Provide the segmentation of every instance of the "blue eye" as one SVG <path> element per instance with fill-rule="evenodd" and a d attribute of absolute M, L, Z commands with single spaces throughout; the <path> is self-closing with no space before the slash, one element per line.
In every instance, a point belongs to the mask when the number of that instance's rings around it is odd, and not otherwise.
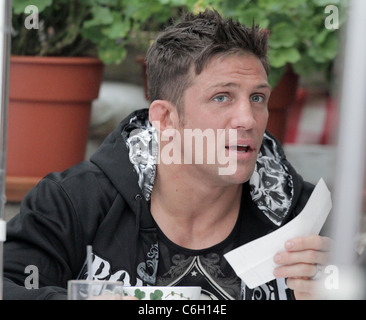
<path fill-rule="evenodd" d="M 253 95 L 252 97 L 251 95 L 250 101 L 256 103 L 262 103 L 264 101 L 264 97 L 261 95 Z"/>
<path fill-rule="evenodd" d="M 215 97 L 214 96 L 213 100 L 220 103 L 226 102 L 228 101 L 228 97 L 225 95 L 219 95 Z"/>

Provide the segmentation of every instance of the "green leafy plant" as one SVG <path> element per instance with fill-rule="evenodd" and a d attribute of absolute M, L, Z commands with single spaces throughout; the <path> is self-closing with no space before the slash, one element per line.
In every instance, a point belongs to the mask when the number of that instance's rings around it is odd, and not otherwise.
<path fill-rule="evenodd" d="M 179 15 L 180 10 L 185 9 L 189 11 L 194 7 L 196 0 L 105 0 L 13 0 L 13 20 L 12 55 L 56 56 L 98 56 L 105 64 L 120 63 L 125 58 L 127 45 L 132 42 L 137 43 L 142 42 L 147 49 L 149 42 L 147 34 L 151 31 L 157 31 L 172 18 Z M 36 6 L 39 22 L 38 28 L 25 28 L 25 20 L 30 18 L 30 14 L 25 12 L 28 5 Z"/>
<path fill-rule="evenodd" d="M 143 49 L 147 49 L 156 32 L 160 30 L 173 19 L 178 19 L 181 11 L 197 12 L 209 7 L 214 8 L 224 15 L 247 25 L 252 25 L 253 21 L 269 31 L 269 54 L 271 69 L 270 81 L 273 85 L 279 80 L 287 65 L 291 65 L 294 71 L 301 76 L 307 76 L 315 71 L 329 74 L 333 62 L 338 52 L 338 30 L 329 30 L 323 25 L 327 16 L 324 10 L 329 3 L 338 7 L 340 14 L 339 27 L 343 24 L 348 0 L 197 0 L 31 0 L 13 0 L 13 23 L 12 54 L 23 55 L 54 56 L 75 56 L 92 55 L 97 56 L 106 64 L 118 64 L 124 60 L 129 43 L 140 44 Z M 39 16 L 39 28 L 29 30 L 24 27 L 24 22 L 27 17 L 24 9 L 31 4 L 38 8 Z"/>
<path fill-rule="evenodd" d="M 328 76 L 335 58 L 338 52 L 339 30 L 327 29 L 324 24 L 327 17 L 325 11 L 326 5 L 334 5 L 338 8 L 339 16 L 339 29 L 344 22 L 347 5 L 347 0 L 234 0 L 201 0 L 198 4 L 202 7 L 213 7 L 227 17 L 231 17 L 250 27 L 254 23 L 269 31 L 269 58 L 271 67 L 270 82 L 274 85 L 282 75 L 287 65 L 291 66 L 298 75 L 305 77 L 310 75 L 314 72 L 321 72 Z"/>

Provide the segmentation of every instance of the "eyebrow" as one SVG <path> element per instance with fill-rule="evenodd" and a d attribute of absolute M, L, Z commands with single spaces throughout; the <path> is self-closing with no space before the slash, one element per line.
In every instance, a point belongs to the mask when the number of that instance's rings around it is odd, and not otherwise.
<path fill-rule="evenodd" d="M 220 87 L 239 87 L 239 84 L 230 82 L 225 82 L 221 83 L 218 83 L 214 85 L 209 87 L 208 90 L 211 90 Z M 258 90 L 259 89 L 267 89 L 272 90 L 272 87 L 266 82 L 264 83 L 262 83 L 254 87 L 254 89 Z"/>
<path fill-rule="evenodd" d="M 208 90 L 210 90 L 220 87 L 236 87 L 240 86 L 238 84 L 229 82 L 230 83 L 224 82 L 226 83 L 222 82 L 224 83 L 218 83 L 213 85 L 208 88 Z"/>
<path fill-rule="evenodd" d="M 270 84 L 268 83 L 262 83 L 264 84 L 260 84 L 255 87 L 255 89 L 267 89 L 272 90 L 272 88 Z"/>

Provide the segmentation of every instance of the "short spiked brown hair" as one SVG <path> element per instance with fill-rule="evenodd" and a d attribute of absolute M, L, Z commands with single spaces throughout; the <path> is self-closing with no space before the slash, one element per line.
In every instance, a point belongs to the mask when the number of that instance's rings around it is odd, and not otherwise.
<path fill-rule="evenodd" d="M 190 71 L 192 67 L 198 76 L 213 56 L 234 54 L 241 52 L 252 54 L 260 60 L 267 74 L 269 73 L 269 65 L 267 57 L 267 33 L 253 24 L 250 28 L 230 19 L 224 19 L 216 10 L 207 10 L 197 14 L 186 14 L 182 21 L 169 27 L 160 34 L 149 49 L 146 57 L 149 94 L 151 102 L 155 100 L 168 100 L 179 108 L 184 91 L 188 88 L 191 82 Z"/>

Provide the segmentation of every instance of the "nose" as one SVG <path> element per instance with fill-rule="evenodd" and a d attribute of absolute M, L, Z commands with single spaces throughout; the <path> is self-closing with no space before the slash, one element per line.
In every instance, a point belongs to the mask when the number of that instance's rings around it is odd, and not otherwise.
<path fill-rule="evenodd" d="M 256 121 L 255 117 L 250 101 L 245 100 L 241 100 L 234 106 L 231 121 L 231 127 L 234 129 L 241 129 L 250 130 L 256 127 Z"/>

